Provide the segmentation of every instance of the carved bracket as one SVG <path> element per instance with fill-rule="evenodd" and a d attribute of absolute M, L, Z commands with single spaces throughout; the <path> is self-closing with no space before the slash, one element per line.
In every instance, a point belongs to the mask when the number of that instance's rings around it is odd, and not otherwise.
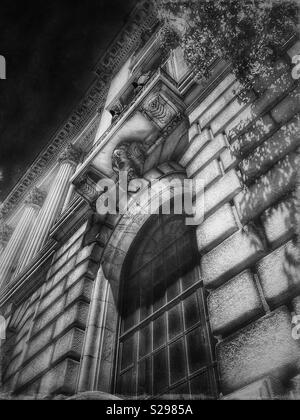
<path fill-rule="evenodd" d="M 120 171 L 127 172 L 128 177 L 128 181 L 141 177 L 143 172 L 143 168 L 146 158 L 146 153 L 145 146 L 140 142 L 136 141 L 128 142 L 130 141 L 119 144 L 112 154 L 112 167 L 115 173 L 119 176 Z"/>

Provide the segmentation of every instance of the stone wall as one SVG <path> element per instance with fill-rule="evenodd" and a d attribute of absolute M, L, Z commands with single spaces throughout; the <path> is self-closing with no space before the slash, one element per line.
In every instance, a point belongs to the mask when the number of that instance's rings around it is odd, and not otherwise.
<path fill-rule="evenodd" d="M 272 76 L 258 78 L 253 89 L 239 98 L 239 85 L 231 74 L 224 77 L 217 87 L 189 109 L 190 128 L 189 133 L 189 145 L 180 162 L 186 169 L 189 177 L 205 179 L 205 222 L 197 228 L 198 245 L 202 256 L 200 263 L 204 285 L 208 292 L 208 307 L 212 333 L 217 340 L 216 355 L 219 371 L 221 392 L 227 399 L 248 398 L 274 398 L 276 394 L 286 394 L 295 388 L 300 367 L 300 343 L 292 338 L 292 315 L 299 310 L 295 300 L 300 294 L 300 267 L 299 252 L 293 244 L 294 193 L 297 169 L 300 163 L 296 150 L 300 145 L 300 86 L 291 76 L 292 67 L 291 60 L 293 49 L 276 62 Z M 285 391 L 280 387 L 284 383 Z"/>
<path fill-rule="evenodd" d="M 38 290 L 34 290 L 30 298 L 15 308 L 11 309 L 11 313 L 5 315 L 10 318 L 9 327 L 9 335 L 5 345 L 3 381 L 4 389 L 8 392 L 14 391 L 18 395 L 27 397 L 31 395 L 42 397 L 53 393 L 74 394 L 76 390 L 80 362 L 93 287 L 94 282 L 99 265 L 101 250 L 98 245 L 94 244 L 83 248 L 83 240 L 86 224 L 84 224 L 75 234 L 61 245 L 54 256 L 50 269 L 45 275 L 46 280 Z"/>

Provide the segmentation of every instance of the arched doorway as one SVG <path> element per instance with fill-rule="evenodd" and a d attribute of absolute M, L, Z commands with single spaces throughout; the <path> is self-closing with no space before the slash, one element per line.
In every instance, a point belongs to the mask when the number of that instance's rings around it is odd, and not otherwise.
<path fill-rule="evenodd" d="M 214 398 L 216 394 L 216 382 L 214 370 L 213 357 L 201 278 L 198 266 L 199 258 L 194 230 L 186 225 L 184 215 L 164 215 L 158 214 L 151 217 L 139 232 L 126 257 L 123 268 L 121 290 L 119 298 L 119 309 L 120 319 L 117 343 L 115 386 L 115 393 L 124 397 L 141 398 L 163 398 L 169 395 L 176 398 Z"/>

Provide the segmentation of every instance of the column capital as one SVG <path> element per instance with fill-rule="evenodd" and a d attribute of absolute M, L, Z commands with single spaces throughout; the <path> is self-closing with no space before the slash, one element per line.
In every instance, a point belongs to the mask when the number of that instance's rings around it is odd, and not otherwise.
<path fill-rule="evenodd" d="M 42 207 L 46 197 L 46 192 L 43 191 L 36 187 L 34 187 L 27 197 L 25 201 L 25 204 L 28 205 Z"/>
<path fill-rule="evenodd" d="M 66 149 L 62 152 L 59 158 L 59 162 L 61 163 L 65 162 L 69 162 L 75 165 L 76 165 L 79 163 L 82 156 L 82 152 L 81 149 L 79 149 L 72 144 L 69 144 Z"/>

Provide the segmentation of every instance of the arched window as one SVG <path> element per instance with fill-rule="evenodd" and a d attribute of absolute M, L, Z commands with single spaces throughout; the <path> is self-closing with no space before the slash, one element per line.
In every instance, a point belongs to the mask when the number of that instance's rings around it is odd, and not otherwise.
<path fill-rule="evenodd" d="M 127 397 L 148 398 L 159 398 L 167 395 L 206 398 L 215 396 L 215 381 L 212 352 L 202 287 L 197 266 L 199 260 L 194 229 L 186 226 L 184 217 L 176 215 L 154 215 L 138 236 L 126 259 L 120 303 L 121 314 L 119 331 L 116 382 L 116 393 Z"/>

